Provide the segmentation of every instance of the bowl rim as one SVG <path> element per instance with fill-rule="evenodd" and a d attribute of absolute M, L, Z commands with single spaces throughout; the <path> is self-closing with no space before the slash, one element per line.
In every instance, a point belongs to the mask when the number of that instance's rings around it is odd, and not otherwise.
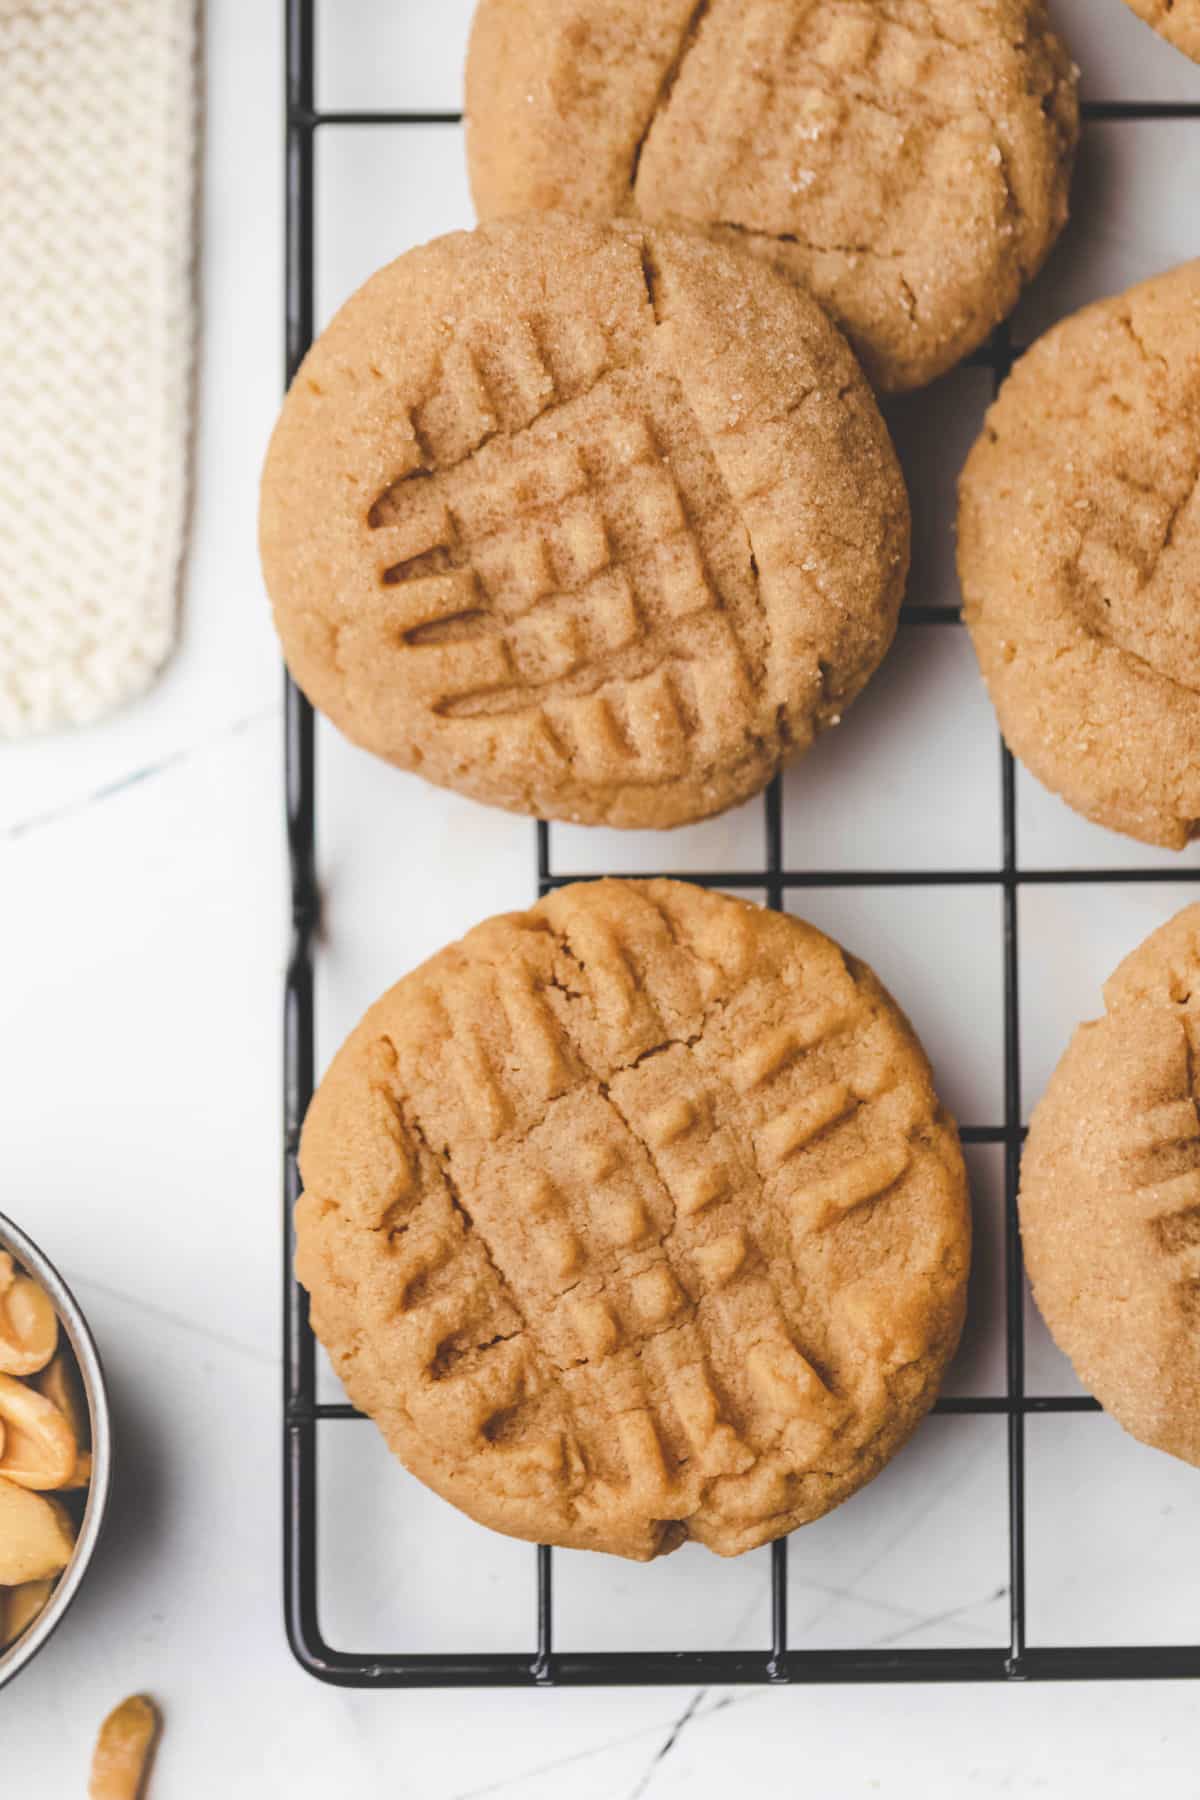
<path fill-rule="evenodd" d="M 6 1650 L 0 1650 L 0 1689 L 26 1667 L 49 1640 L 73 1602 L 85 1576 L 103 1529 L 110 1495 L 112 1460 L 112 1429 L 106 1380 L 98 1347 L 74 1294 L 42 1249 L 6 1215 L 0 1211 L 0 1249 L 5 1250 L 45 1289 L 53 1304 L 77 1362 L 85 1392 L 91 1424 L 93 1467 L 84 1513 L 72 1556 L 44 1610 Z"/>

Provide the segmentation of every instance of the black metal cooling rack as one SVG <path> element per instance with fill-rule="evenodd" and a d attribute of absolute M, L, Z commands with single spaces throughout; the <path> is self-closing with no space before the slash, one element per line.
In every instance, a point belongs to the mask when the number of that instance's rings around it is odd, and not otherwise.
<path fill-rule="evenodd" d="M 533 1551 L 536 1630 L 526 1653 L 349 1653 L 331 1648 L 322 1637 L 318 1617 L 317 1444 L 322 1422 L 361 1418 L 352 1406 L 317 1401 L 315 1343 L 308 1322 L 306 1297 L 292 1277 L 292 1213 L 299 1191 L 297 1156 L 300 1127 L 314 1084 L 314 946 L 321 909 L 315 858 L 315 766 L 313 709 L 288 679 L 285 693 L 287 826 L 291 871 L 291 940 L 285 999 L 284 1535 L 286 1624 L 293 1651 L 306 1670 L 329 1683 L 363 1687 L 1004 1681 L 1200 1677 L 1200 1645 L 1056 1647 L 1026 1643 L 1025 1419 L 1029 1415 L 1099 1411 L 1096 1401 L 1078 1396 L 1041 1397 L 1025 1394 L 1023 1280 L 1016 1202 L 1022 1136 L 1018 1012 L 1018 893 L 1026 885 L 1196 881 L 1196 867 L 1024 870 L 1018 864 L 1014 762 L 1000 744 L 1003 863 L 995 870 L 799 871 L 785 867 L 779 781 L 764 796 L 762 866 L 682 876 L 702 884 L 760 891 L 777 910 L 791 891 L 830 887 L 989 886 L 1003 892 L 1005 1119 L 996 1126 L 963 1129 L 965 1143 L 1003 1145 L 1005 1153 L 1006 1394 L 1002 1397 L 943 1398 L 934 1410 L 943 1414 L 1003 1415 L 1007 1421 L 1010 1641 L 1006 1648 L 796 1650 L 788 1644 L 787 1539 L 772 1545 L 770 1649 L 612 1652 L 557 1651 L 553 1640 L 553 1551 L 543 1546 Z M 459 124 L 458 112 L 318 111 L 315 101 L 315 0 L 286 0 L 286 374 L 290 382 L 314 334 L 314 170 L 316 137 L 323 126 Z M 1200 119 L 1200 103 L 1094 103 L 1084 106 L 1087 120 Z M 552 868 L 550 829 L 536 824 L 536 884 L 539 895 L 581 877 Z M 990 370 L 998 387 L 1016 354 L 1005 328 L 971 361 Z M 908 604 L 904 623 L 934 628 L 961 624 L 957 609 Z"/>

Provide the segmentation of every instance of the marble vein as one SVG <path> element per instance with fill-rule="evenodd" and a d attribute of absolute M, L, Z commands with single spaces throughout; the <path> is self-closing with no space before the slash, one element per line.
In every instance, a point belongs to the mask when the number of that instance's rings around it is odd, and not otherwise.
<path fill-rule="evenodd" d="M 673 1722 L 666 1737 L 657 1749 L 651 1761 L 629 1794 L 628 1800 L 643 1800 L 650 1786 L 662 1764 L 675 1748 L 680 1738 L 697 1713 L 709 1690 L 702 1687 L 693 1693 L 684 1709 Z"/>
<path fill-rule="evenodd" d="M 881 1648 L 901 1641 L 916 1631 L 939 1625 L 952 1624 L 963 1615 L 1006 1599 L 1009 1590 L 1004 1584 L 991 1590 L 981 1598 L 970 1601 L 927 1617 L 914 1617 L 912 1622 L 871 1640 L 871 1648 Z"/>
<path fill-rule="evenodd" d="M 623 1733 L 573 1753 L 508 1774 L 498 1781 L 455 1792 L 451 1800 L 485 1800 L 488 1796 L 501 1795 L 507 1790 L 515 1790 L 519 1795 L 523 1784 L 535 1779 L 582 1763 L 661 1732 L 661 1725 L 643 1728 L 633 1733 Z"/>
<path fill-rule="evenodd" d="M 245 715 L 229 723 L 219 731 L 174 751 L 60 806 L 28 817 L 0 830 L 0 842 L 14 842 L 75 817 L 91 807 L 111 799 L 132 788 L 171 771 L 231 738 L 239 736 L 268 720 L 278 720 L 281 708 L 276 704 Z"/>
<path fill-rule="evenodd" d="M 70 1271 L 64 1271 L 64 1277 L 73 1289 L 97 1293 L 118 1304 L 157 1320 L 181 1332 L 210 1342 L 222 1349 L 265 1366 L 276 1368 L 280 1365 L 278 1356 L 149 1302 L 138 1296 Z"/>

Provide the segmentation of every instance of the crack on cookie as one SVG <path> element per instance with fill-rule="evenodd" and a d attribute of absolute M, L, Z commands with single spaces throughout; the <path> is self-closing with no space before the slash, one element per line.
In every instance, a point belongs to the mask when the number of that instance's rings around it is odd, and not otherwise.
<path fill-rule="evenodd" d="M 703 424 L 690 398 L 681 370 L 672 364 L 668 374 L 678 390 L 681 403 L 688 415 L 695 438 L 702 446 L 724 489 L 724 498 L 744 537 L 748 569 L 752 579 L 754 604 L 766 634 L 766 641 L 761 660 L 752 656 L 738 629 L 736 611 L 728 603 L 719 583 L 705 561 L 705 574 L 719 614 L 726 619 L 741 661 L 755 688 L 760 691 L 768 686 L 774 637 L 772 620 L 763 596 L 758 558 L 744 509 L 730 488 L 712 437 Z M 643 251 L 643 272 L 649 301 L 658 327 L 665 323 L 658 298 L 660 277 L 648 244 Z M 773 760 L 778 761 L 784 747 L 777 739 L 773 747 Z M 796 410 L 816 390 L 809 388 L 793 406 Z"/>
<path fill-rule="evenodd" d="M 1137 328 L 1134 321 L 1131 307 L 1125 306 L 1114 311 L 1111 315 L 1116 323 L 1124 330 L 1136 348 L 1147 369 L 1156 366 L 1169 376 L 1171 371 L 1167 357 L 1162 352 L 1150 350 Z"/>
<path fill-rule="evenodd" d="M 1169 514 L 1163 541 L 1155 567 L 1150 580 L 1157 568 L 1157 561 L 1173 547 L 1176 529 L 1182 516 L 1188 509 L 1200 490 L 1200 457 L 1198 457 L 1195 471 L 1190 486 L 1180 500 L 1174 504 Z"/>
<path fill-rule="evenodd" d="M 456 1371 L 461 1371 L 462 1364 L 468 1363 L 474 1368 L 490 1350 L 503 1343 L 514 1341 L 524 1333 L 523 1325 L 517 1332 L 496 1334 L 486 1341 L 468 1346 L 459 1346 L 449 1338 L 439 1346 L 429 1366 L 430 1377 L 436 1381 L 444 1380 Z M 486 1425 L 483 1435 L 488 1436 Z"/>
<path fill-rule="evenodd" d="M 463 1222 L 464 1233 L 479 1245 L 494 1276 L 500 1296 L 510 1306 L 520 1322 L 520 1329 L 513 1333 L 495 1335 L 489 1342 L 475 1347 L 479 1351 L 526 1334 L 540 1355 L 541 1346 L 527 1319 L 502 1266 L 497 1262 L 490 1243 L 463 1198 L 452 1170 L 452 1157 L 449 1148 L 438 1150 L 432 1145 L 417 1114 L 397 1088 L 395 1098 L 406 1128 L 441 1175 L 450 1205 Z"/>
<path fill-rule="evenodd" d="M 903 272 L 897 270 L 897 280 L 905 312 L 911 325 L 916 325 L 918 318 L 918 303 L 916 294 L 911 284 Z"/>
<path fill-rule="evenodd" d="M 710 223 L 709 229 L 724 231 L 754 239 L 763 244 L 777 243 L 793 245 L 815 254 L 840 255 L 847 258 L 862 258 L 884 262 L 900 261 L 910 254 L 906 249 L 884 250 L 862 243 L 822 243 L 791 232 L 772 232 L 729 219 L 719 219 Z"/>
<path fill-rule="evenodd" d="M 650 241 L 647 235 L 643 233 L 641 248 L 641 268 L 647 299 L 656 327 L 664 323 L 659 304 L 660 273 L 654 259 Z"/>
<path fill-rule="evenodd" d="M 631 159 L 629 186 L 631 194 L 635 193 L 641 160 L 648 139 L 656 123 L 666 109 L 689 54 L 696 44 L 701 26 L 713 0 L 697 0 L 681 34 L 676 53 L 664 72 L 648 121 L 634 144 Z"/>

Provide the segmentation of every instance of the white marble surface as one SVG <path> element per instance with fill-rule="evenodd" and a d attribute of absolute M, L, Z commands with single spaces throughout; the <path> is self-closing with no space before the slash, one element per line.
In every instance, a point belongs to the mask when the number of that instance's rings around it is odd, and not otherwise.
<path fill-rule="evenodd" d="M 0 753 L 0 1200 L 57 1258 L 92 1318 L 112 1376 L 121 1470 L 110 1530 L 79 1604 L 48 1652 L 0 1698 L 0 1787 L 41 1797 L 82 1793 L 90 1735 L 106 1706 L 134 1687 L 156 1692 L 169 1718 L 153 1800 L 339 1795 L 604 1800 L 755 1793 L 1128 1795 L 1135 1781 L 1167 1796 L 1193 1795 L 1196 1690 L 1189 1687 L 365 1694 L 322 1688 L 294 1666 L 283 1640 L 280 1592 L 278 1030 L 284 935 L 278 664 L 254 561 L 255 476 L 281 379 L 280 8 L 271 0 L 210 0 L 204 270 L 205 342 L 196 520 L 181 652 L 154 696 L 100 730 Z M 795 1642 L 808 1645 L 1004 1643 L 1007 1613 L 1003 1427 L 997 1420 L 937 1419 L 872 1489 L 793 1542 L 791 1601 Z M 906 630 L 887 670 L 839 733 L 787 781 L 787 856 L 809 868 L 995 867 L 1001 851 L 996 733 L 967 648 L 953 627 Z M 383 984 L 483 913 L 530 897 L 533 828 L 436 793 L 373 762 L 320 733 L 320 861 L 328 908 L 319 968 L 321 1059 Z M 1200 1637 L 1197 1477 L 1092 1418 L 1034 1420 L 1029 1429 L 1031 1639 L 1036 1642 L 1187 1641 Z M 322 1464 L 322 1611 L 328 1636 L 344 1646 L 524 1648 L 533 1636 L 530 1553 L 462 1522 L 395 1469 L 365 1426 L 334 1426 Z M 805 909 L 874 961 L 913 1013 L 963 1120 L 995 1125 L 1002 1105 L 1002 991 L 996 891 L 928 888 L 819 892 Z M 1022 314 L 1032 331 L 1078 302 L 1195 252 L 1196 127 L 1157 123 L 1088 133 L 1072 232 Z M 331 129 L 320 141 L 318 210 L 322 317 L 380 260 L 470 216 L 457 129 L 433 125 L 408 133 Z M 562 1647 L 764 1642 L 766 1556 L 726 1565 L 691 1549 L 648 1571 L 575 1556 L 558 1559 L 556 1636 Z M 1022 897 L 1022 1059 L 1028 1105 L 1116 957 L 1200 887 L 1200 854 L 1195 886 L 1028 890 Z M 469 0 L 322 0 L 320 98 L 329 106 L 453 107 Z M 915 599 L 954 605 L 948 506 L 954 470 L 986 400 L 986 382 L 966 371 L 894 412 L 919 514 Z M 1112 0 L 1057 0 L 1094 96 L 1177 98 L 1200 93 L 1200 75 Z M 753 866 L 761 854 L 761 812 L 755 807 L 665 842 L 555 830 L 556 868 Z M 972 1324 L 951 1391 L 1002 1392 L 1000 1156 L 972 1152 L 981 1243 Z M 1021 851 L 1031 865 L 1143 866 L 1152 856 L 1077 821 L 1022 777 Z M 1072 1391 L 1071 1378 L 1031 1313 L 1028 1383 L 1035 1392 Z"/>

